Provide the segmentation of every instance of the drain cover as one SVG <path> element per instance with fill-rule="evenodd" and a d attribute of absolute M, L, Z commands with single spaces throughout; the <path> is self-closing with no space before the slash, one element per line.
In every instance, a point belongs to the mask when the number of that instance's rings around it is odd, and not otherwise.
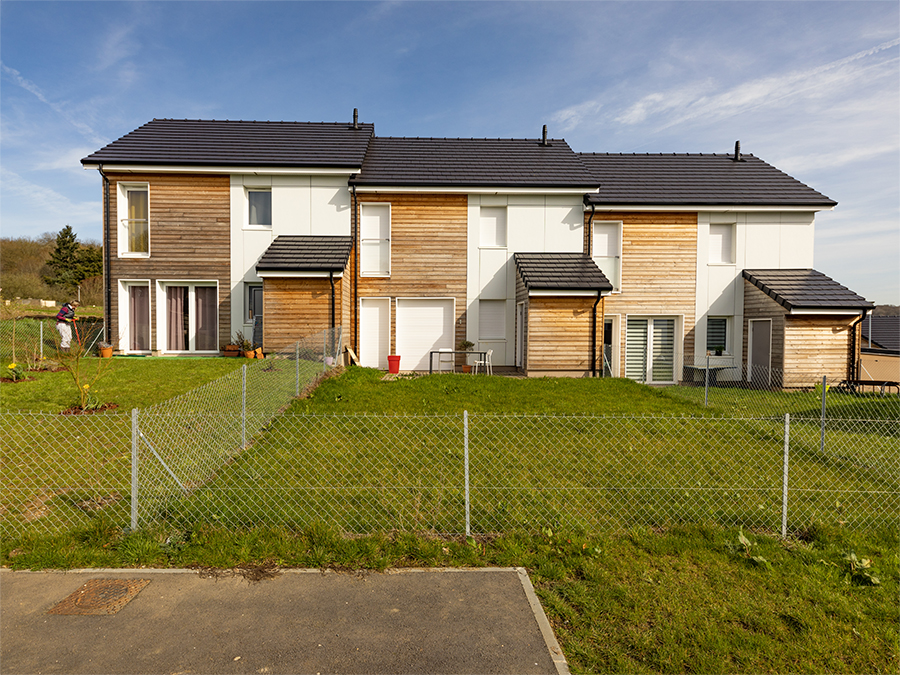
<path fill-rule="evenodd" d="M 142 579 L 92 579 L 49 610 L 47 614 L 72 615 L 111 615 L 116 613 L 144 588 L 151 581 Z"/>

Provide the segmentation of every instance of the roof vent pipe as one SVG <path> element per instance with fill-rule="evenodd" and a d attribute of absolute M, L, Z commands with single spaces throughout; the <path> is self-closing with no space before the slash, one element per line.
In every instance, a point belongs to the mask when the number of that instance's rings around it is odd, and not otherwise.
<path fill-rule="evenodd" d="M 733 161 L 737 162 L 742 161 L 741 158 L 740 146 L 740 142 L 739 140 L 735 142 L 735 145 Z"/>
<path fill-rule="evenodd" d="M 353 124 L 352 128 L 355 129 L 359 129 L 358 122 L 358 109 L 354 107 L 353 112 Z"/>
<path fill-rule="evenodd" d="M 548 146 L 547 131 L 547 125 L 543 125 L 542 136 L 542 140 L 541 145 L 544 146 Z"/>

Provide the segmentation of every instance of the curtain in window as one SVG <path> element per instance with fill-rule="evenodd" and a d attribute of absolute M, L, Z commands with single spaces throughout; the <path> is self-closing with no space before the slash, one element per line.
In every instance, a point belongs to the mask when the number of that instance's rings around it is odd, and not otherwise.
<path fill-rule="evenodd" d="M 187 311 L 188 305 L 187 298 L 189 289 L 185 286 L 168 286 L 166 290 L 167 332 L 167 349 L 171 351 L 186 351 L 188 347 L 188 315 Z"/>
<path fill-rule="evenodd" d="M 128 190 L 128 251 L 134 253 L 149 253 L 148 200 L 148 190 Z"/>
<path fill-rule="evenodd" d="M 270 226 L 272 223 L 272 216 L 271 199 L 272 195 L 270 191 L 248 191 L 249 211 L 249 224 Z"/>
<path fill-rule="evenodd" d="M 626 332 L 626 377 L 641 382 L 646 381 L 647 367 L 648 319 L 628 318 Z"/>
<path fill-rule="evenodd" d="M 195 299 L 196 335 L 195 348 L 199 351 L 218 349 L 217 332 L 217 312 L 216 287 L 194 287 Z"/>
<path fill-rule="evenodd" d="M 674 381 L 675 319 L 662 319 L 656 318 L 652 320 L 653 330 L 653 348 L 651 374 L 651 381 L 656 382 L 669 382 Z"/>
<path fill-rule="evenodd" d="M 129 286 L 130 309 L 129 318 L 129 328 L 130 340 L 129 349 L 133 351 L 145 351 L 150 349 L 150 317 L 149 286 Z"/>

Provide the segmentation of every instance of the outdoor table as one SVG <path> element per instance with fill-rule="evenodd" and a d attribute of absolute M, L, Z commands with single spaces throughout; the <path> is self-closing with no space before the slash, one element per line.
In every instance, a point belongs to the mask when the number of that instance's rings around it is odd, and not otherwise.
<path fill-rule="evenodd" d="M 433 374 L 433 356 L 436 354 L 469 354 L 480 355 L 482 361 L 487 359 L 486 358 L 487 351 L 474 351 L 452 350 L 433 350 L 429 352 L 429 374 Z M 454 363 L 454 373 L 455 371 L 455 361 Z"/>

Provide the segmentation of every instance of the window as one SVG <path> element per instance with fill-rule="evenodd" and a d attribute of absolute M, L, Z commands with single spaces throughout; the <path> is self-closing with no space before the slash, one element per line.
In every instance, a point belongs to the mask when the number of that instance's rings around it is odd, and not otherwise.
<path fill-rule="evenodd" d="M 390 276 L 391 251 L 390 246 L 390 204 L 362 204 L 360 208 L 360 274 L 364 276 Z"/>
<path fill-rule="evenodd" d="M 253 324 L 255 316 L 262 316 L 263 312 L 263 289 L 262 284 L 254 283 L 245 283 L 245 307 L 244 324 Z"/>
<path fill-rule="evenodd" d="M 593 251 L 592 256 L 594 261 L 610 282 L 616 292 L 620 290 L 621 248 L 621 222 L 595 222 L 593 226 Z"/>
<path fill-rule="evenodd" d="M 626 377 L 645 383 L 670 383 L 675 381 L 675 347 L 676 319 L 667 317 L 637 318 L 628 316 L 626 328 Z"/>
<path fill-rule="evenodd" d="M 150 351 L 150 313 L 149 284 L 144 285 L 129 285 L 128 290 L 129 315 L 128 336 L 128 351 Z"/>
<path fill-rule="evenodd" d="M 252 226 L 272 227 L 272 195 L 271 190 L 255 189 L 249 189 L 248 194 L 249 216 L 248 223 Z"/>
<path fill-rule="evenodd" d="M 713 352 L 720 351 L 726 354 L 730 354 L 730 345 L 729 326 L 730 322 L 729 317 L 707 317 L 707 328 L 706 347 L 707 351 Z"/>
<path fill-rule="evenodd" d="M 733 238 L 734 224 L 711 224 L 709 234 L 709 264 L 734 264 L 733 245 Z"/>
<path fill-rule="evenodd" d="M 506 340 L 506 300 L 481 300 L 479 303 L 479 340 Z"/>
<path fill-rule="evenodd" d="M 480 247 L 498 247 L 502 248 L 507 246 L 507 211 L 506 207 L 481 207 L 480 212 Z"/>
<path fill-rule="evenodd" d="M 164 325 L 165 351 L 173 352 L 196 351 L 214 351 L 218 349 L 218 339 L 217 288 L 212 284 L 176 283 L 162 285 L 165 300 L 160 323 Z"/>
<path fill-rule="evenodd" d="M 120 225 L 118 233 L 118 249 L 120 257 L 149 257 L 149 186 L 145 184 L 134 185 L 126 184 L 120 184 L 118 207 L 120 214 L 124 213 L 125 217 L 120 219 Z"/>

